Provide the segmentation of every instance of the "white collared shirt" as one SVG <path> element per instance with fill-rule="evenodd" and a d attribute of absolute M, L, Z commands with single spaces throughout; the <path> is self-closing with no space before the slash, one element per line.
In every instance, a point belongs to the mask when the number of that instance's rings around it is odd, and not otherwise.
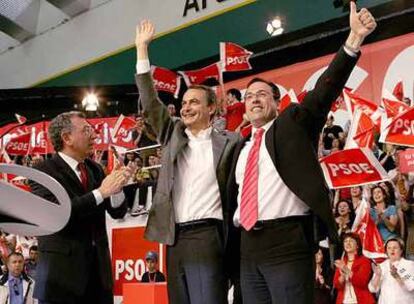
<path fill-rule="evenodd" d="M 309 213 L 310 208 L 289 189 L 280 177 L 268 152 L 265 143 L 265 137 L 267 133 L 274 121 L 274 119 L 260 128 L 266 129 L 262 137 L 260 146 L 259 159 L 258 196 L 258 220 L 268 220 L 292 216 L 305 215 Z M 254 139 L 254 135 L 257 129 L 253 127 L 251 139 L 246 142 L 239 156 L 236 167 L 235 178 L 238 185 L 238 205 L 233 220 L 235 226 L 239 226 L 241 197 L 242 193 L 245 169 L 248 155 L 253 145 Z"/>
<path fill-rule="evenodd" d="M 201 131 L 197 135 L 193 135 L 187 128 L 185 131 L 189 139 L 188 144 L 177 157 L 174 185 L 172 193 L 173 204 L 174 206 L 176 223 L 181 223 L 189 221 L 207 218 L 223 219 L 220 193 L 217 181 L 213 158 L 213 152 L 211 136 L 212 128 L 210 127 Z"/>
<path fill-rule="evenodd" d="M 58 152 L 59 156 L 65 161 L 74 172 L 81 182 L 81 175 L 80 171 L 78 167 L 79 162 L 73 158 L 67 155 L 62 152 Z M 121 205 L 125 198 L 124 194 L 122 191 L 110 197 L 112 207 L 115 208 L 119 207 Z M 103 198 L 101 193 L 100 193 L 99 189 L 96 189 L 92 191 L 96 201 L 97 206 L 98 205 L 103 202 Z"/>

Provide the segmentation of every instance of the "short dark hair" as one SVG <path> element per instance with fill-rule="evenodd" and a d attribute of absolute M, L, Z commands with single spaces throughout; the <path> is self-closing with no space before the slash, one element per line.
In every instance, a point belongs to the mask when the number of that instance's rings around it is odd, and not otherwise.
<path fill-rule="evenodd" d="M 232 89 L 227 90 L 226 94 L 230 94 L 234 96 L 238 101 L 241 101 L 241 93 L 238 89 L 234 88 L 230 88 Z"/>
<path fill-rule="evenodd" d="M 387 208 L 388 207 L 390 202 L 389 201 L 389 197 L 385 189 L 382 187 L 378 185 L 377 185 L 372 188 L 371 187 L 370 195 L 371 193 L 370 201 L 372 206 L 376 206 L 374 205 L 376 204 L 373 198 L 373 194 L 374 190 L 378 188 L 382 190 L 381 191 L 384 197 L 384 201 Z"/>
<path fill-rule="evenodd" d="M 187 90 L 187 91 L 191 89 L 204 91 L 206 95 L 207 99 L 207 103 L 209 106 L 212 105 L 216 105 L 217 103 L 217 99 L 216 95 L 214 91 L 211 87 L 204 85 L 190 85 Z"/>
<path fill-rule="evenodd" d="M 24 261 L 24 257 L 23 254 L 19 252 L 14 251 L 10 253 L 7 257 L 7 263 L 8 261 L 10 258 L 10 257 L 15 256 L 21 257 Z"/>
<path fill-rule="evenodd" d="M 344 233 L 342 239 L 342 243 L 348 238 L 350 238 L 356 241 L 357 245 L 357 253 L 360 257 L 362 254 L 362 243 L 360 238 L 358 234 L 353 232 L 347 232 L 349 233 Z"/>
<path fill-rule="evenodd" d="M 37 245 L 33 245 L 29 248 L 29 252 L 32 251 L 38 251 L 38 246 Z"/>
<path fill-rule="evenodd" d="M 266 84 L 270 86 L 272 91 L 273 97 L 276 100 L 274 101 L 279 101 L 280 99 L 280 91 L 278 87 L 274 83 L 263 79 L 258 77 L 256 77 L 249 81 L 248 85 L 247 83 L 247 88 L 253 84 L 257 82 L 261 82 Z"/>
<path fill-rule="evenodd" d="M 48 129 L 48 134 L 53 146 L 55 151 L 58 152 L 63 149 L 63 145 L 62 134 L 65 132 L 70 132 L 73 127 L 71 120 L 73 117 L 86 118 L 83 112 L 76 111 L 72 111 L 68 112 L 62 113 L 55 117 L 51 122 Z"/>
<path fill-rule="evenodd" d="M 394 241 L 398 243 L 400 248 L 402 251 L 403 253 L 405 248 L 405 244 L 404 242 L 401 238 L 397 237 L 392 237 L 388 239 L 387 240 L 384 245 L 385 251 L 389 242 Z"/>

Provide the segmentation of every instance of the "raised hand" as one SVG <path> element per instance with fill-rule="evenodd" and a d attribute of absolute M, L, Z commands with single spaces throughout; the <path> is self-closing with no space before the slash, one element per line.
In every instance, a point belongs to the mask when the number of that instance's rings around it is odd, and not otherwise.
<path fill-rule="evenodd" d="M 362 8 L 358 13 L 357 10 L 356 5 L 354 1 L 350 1 L 350 27 L 352 32 L 358 36 L 365 38 L 367 36 L 376 28 L 376 23 L 374 18 L 366 8 Z"/>
<path fill-rule="evenodd" d="M 147 47 L 152 40 L 153 40 L 155 31 L 154 25 L 148 20 L 144 20 L 140 22 L 140 23 L 136 28 L 136 36 L 135 43 L 137 48 L 143 47 Z"/>

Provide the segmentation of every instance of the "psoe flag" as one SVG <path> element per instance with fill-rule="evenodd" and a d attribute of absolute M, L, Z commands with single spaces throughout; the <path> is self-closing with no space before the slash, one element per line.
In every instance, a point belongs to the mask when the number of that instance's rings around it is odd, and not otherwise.
<path fill-rule="evenodd" d="M 386 143 L 410 147 L 414 147 L 414 108 L 410 108 L 399 115 L 392 120 L 384 129 L 381 133 L 379 141 L 383 143 Z"/>
<path fill-rule="evenodd" d="M 389 179 L 387 173 L 369 149 L 365 148 L 356 148 L 339 151 L 321 159 L 320 162 L 325 178 L 328 184 L 329 188 L 334 189 L 342 188 L 380 182 Z"/>
<path fill-rule="evenodd" d="M 229 72 L 230 71 L 240 71 L 253 69 L 252 68 L 249 61 L 250 57 L 253 53 L 234 43 L 230 42 L 220 42 L 220 59 L 222 66 L 223 71 Z"/>

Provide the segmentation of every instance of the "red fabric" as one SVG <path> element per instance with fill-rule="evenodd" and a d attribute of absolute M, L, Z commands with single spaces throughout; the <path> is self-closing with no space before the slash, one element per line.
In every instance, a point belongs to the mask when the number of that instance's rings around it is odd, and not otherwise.
<path fill-rule="evenodd" d="M 372 276 L 371 264 L 369 259 L 363 256 L 355 256 L 355 259 L 352 265 L 352 271 L 353 275 L 350 281 L 354 289 L 357 299 L 358 303 L 365 304 L 374 304 L 375 302 L 374 296 L 369 292 L 368 288 L 368 284 Z M 336 302 L 338 304 L 342 304 L 344 297 L 345 287 L 345 283 L 341 284 L 339 281 L 340 272 L 338 267 L 335 272 L 334 279 L 333 283 L 338 292 Z M 344 259 L 345 263 L 347 263 L 348 259 L 346 255 Z"/>
<path fill-rule="evenodd" d="M 226 129 L 230 131 L 235 131 L 238 126 L 242 123 L 243 119 L 243 115 L 245 112 L 245 106 L 242 102 L 237 102 L 232 105 L 227 106 L 227 113 L 225 116 L 227 122 L 227 126 Z"/>
<path fill-rule="evenodd" d="M 258 218 L 258 164 L 260 147 L 261 139 L 265 130 L 261 128 L 256 131 L 254 135 L 254 142 L 252 147 L 249 152 L 246 165 L 241 198 L 240 215 L 240 224 L 248 231 L 253 227 L 256 222 Z"/>

